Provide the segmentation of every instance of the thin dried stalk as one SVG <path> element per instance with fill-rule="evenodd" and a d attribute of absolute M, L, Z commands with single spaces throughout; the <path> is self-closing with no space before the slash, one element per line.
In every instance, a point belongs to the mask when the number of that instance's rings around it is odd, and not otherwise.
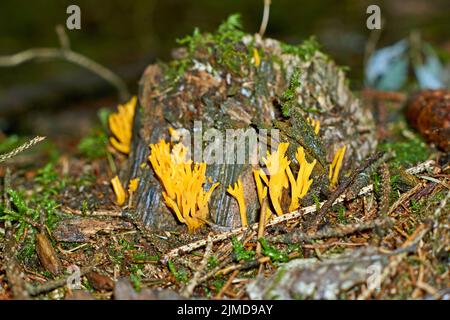
<path fill-rule="evenodd" d="M 0 163 L 4 162 L 14 157 L 33 146 L 38 143 L 44 140 L 46 137 L 37 136 L 31 140 L 25 143 L 8 153 L 0 155 Z"/>
<path fill-rule="evenodd" d="M 346 236 L 352 234 L 376 228 L 388 228 L 394 224 L 393 220 L 389 218 L 383 217 L 385 218 L 376 219 L 372 221 L 358 223 L 340 226 L 335 228 L 330 228 L 323 230 L 321 230 L 312 235 L 298 230 L 296 230 L 290 233 L 281 235 L 267 237 L 269 241 L 273 243 L 295 243 L 308 241 L 309 242 L 320 239 L 338 237 L 338 238 Z"/>
<path fill-rule="evenodd" d="M 268 23 L 270 14 L 270 10 L 271 0 L 264 0 L 264 8 L 262 21 L 260 26 L 259 35 L 262 37 L 264 34 L 266 30 Z"/>
<path fill-rule="evenodd" d="M 199 267 L 192 278 L 189 282 L 183 289 L 181 292 L 181 296 L 185 298 L 190 298 L 195 288 L 199 283 L 200 278 L 207 266 L 207 263 L 212 251 L 213 243 L 210 236 L 208 236 L 207 243 L 207 244 L 204 255 Z"/>
<path fill-rule="evenodd" d="M 80 66 L 96 74 L 115 87 L 118 92 L 119 97 L 121 101 L 127 101 L 130 96 L 126 83 L 117 75 L 105 67 L 94 61 L 78 53 L 71 50 L 69 41 L 63 29 L 57 27 L 56 31 L 62 48 L 33 48 L 8 56 L 0 56 L 0 67 L 13 67 L 35 59 L 41 59 L 45 60 L 52 59 L 61 59 Z"/>
<path fill-rule="evenodd" d="M 381 201 L 380 208 L 380 216 L 386 216 L 388 212 L 389 208 L 389 204 L 391 189 L 390 178 L 390 174 L 388 166 L 385 162 L 380 167 L 381 176 L 382 192 L 380 200 Z"/>

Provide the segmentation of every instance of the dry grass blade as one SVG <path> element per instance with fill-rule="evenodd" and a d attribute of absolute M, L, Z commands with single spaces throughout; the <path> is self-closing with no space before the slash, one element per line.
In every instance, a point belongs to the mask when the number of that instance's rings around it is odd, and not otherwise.
<path fill-rule="evenodd" d="M 379 213 L 381 217 L 387 215 L 387 213 L 389 209 L 389 204 L 391 189 L 390 178 L 390 174 L 388 164 L 384 163 L 380 166 L 381 178 L 382 188 L 382 192 L 380 201 L 381 201 Z"/>
<path fill-rule="evenodd" d="M 25 143 L 8 153 L 0 155 L 0 163 L 8 160 L 16 156 L 21 153 L 40 142 L 44 140 L 46 137 L 37 136 L 31 140 Z"/>

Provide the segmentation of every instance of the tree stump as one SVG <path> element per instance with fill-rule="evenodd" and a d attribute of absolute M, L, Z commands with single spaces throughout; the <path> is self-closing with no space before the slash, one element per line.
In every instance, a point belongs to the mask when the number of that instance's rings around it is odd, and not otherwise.
<path fill-rule="evenodd" d="M 344 72 L 329 58 L 318 50 L 315 41 L 309 40 L 298 46 L 287 45 L 272 39 L 262 39 L 257 35 L 246 35 L 230 20 L 220 26 L 216 33 L 202 35 L 198 31 L 180 41 L 185 47 L 173 51 L 174 60 L 168 63 L 159 63 L 148 66 L 141 79 L 139 96 L 140 108 L 136 110 L 133 141 L 126 176 L 131 179 L 139 176 L 140 182 L 133 198 L 133 208 L 138 219 L 151 228 L 172 230 L 185 227 L 178 222 L 174 214 L 166 205 L 162 196 L 162 188 L 148 161 L 150 152 L 149 145 L 163 139 L 170 141 L 169 128 L 189 130 L 192 136 L 198 131 L 213 128 L 225 134 L 227 129 L 279 129 L 280 140 L 290 142 L 289 158 L 294 159 L 293 155 L 299 145 L 304 147 L 308 160 L 317 159 L 317 164 L 313 172 L 314 183 L 309 194 L 301 204 L 312 203 L 311 195 L 325 198 L 328 188 L 328 167 L 338 149 L 343 146 L 347 146 L 343 167 L 344 171 L 353 167 L 376 148 L 375 127 L 371 113 L 364 109 L 348 88 Z M 209 204 L 210 222 L 219 226 L 236 227 L 241 225 L 237 201 L 225 191 L 241 176 L 245 189 L 245 198 L 249 223 L 258 221 L 259 205 L 251 164 L 208 164 L 206 176 L 213 182 L 220 182 L 219 186 L 213 193 Z M 308 118 L 321 121 L 320 132 L 316 135 Z M 195 121 L 202 121 L 200 126 L 195 126 Z M 296 163 L 292 159 L 292 165 L 294 172 Z"/>

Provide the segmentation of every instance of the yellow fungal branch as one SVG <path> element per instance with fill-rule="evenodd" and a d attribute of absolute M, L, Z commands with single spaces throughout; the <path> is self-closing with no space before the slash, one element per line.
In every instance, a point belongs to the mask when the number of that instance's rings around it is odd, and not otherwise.
<path fill-rule="evenodd" d="M 231 184 L 226 191 L 231 194 L 237 201 L 238 202 L 241 219 L 241 223 L 243 227 L 247 227 L 248 225 L 247 219 L 246 206 L 244 196 L 244 190 L 242 182 L 240 177 L 236 183 L 235 182 L 234 189 Z"/>
<path fill-rule="evenodd" d="M 131 194 L 137 190 L 138 184 L 140 179 L 139 178 L 135 178 L 131 180 L 130 181 L 128 186 L 128 190 L 129 194 Z"/>
<path fill-rule="evenodd" d="M 117 112 L 113 113 L 109 116 L 108 121 L 110 129 L 114 136 L 110 138 L 110 142 L 113 147 L 117 150 L 125 154 L 129 154 L 130 150 L 132 135 L 132 128 L 134 115 L 137 102 L 137 99 L 134 95 L 131 100 L 124 105 L 119 105 Z"/>
<path fill-rule="evenodd" d="M 258 67 L 259 67 L 261 61 L 259 53 L 257 49 L 255 48 L 253 48 L 253 61 L 255 66 Z"/>
<path fill-rule="evenodd" d="M 277 151 L 272 154 L 268 151 L 267 153 L 267 157 L 262 160 L 265 162 L 270 178 L 265 177 L 267 181 L 268 187 L 269 196 L 276 213 L 279 217 L 282 213 L 282 209 L 280 204 L 282 193 L 283 188 L 289 188 L 289 180 L 285 170 L 289 167 L 290 162 L 285 155 L 289 145 L 289 143 L 280 143 L 278 147 Z"/>
<path fill-rule="evenodd" d="M 346 151 L 346 147 L 345 145 L 339 149 L 338 150 L 335 155 L 329 169 L 329 173 L 330 187 L 332 188 L 336 186 L 338 182 L 339 173 L 342 166 L 343 160 Z"/>
<path fill-rule="evenodd" d="M 307 118 L 308 123 L 314 128 L 314 131 L 316 135 L 319 133 L 320 129 L 320 120 L 315 120 L 311 118 Z"/>
<path fill-rule="evenodd" d="M 203 190 L 203 186 L 206 182 L 206 163 L 192 163 L 192 160 L 186 160 L 187 148 L 180 143 L 175 145 L 170 151 L 170 144 L 162 140 L 159 143 L 150 145 L 151 152 L 149 160 L 155 172 L 162 184 L 164 190 L 162 194 L 167 206 L 173 210 L 180 222 L 185 223 L 191 232 L 203 225 L 209 214 L 208 203 L 212 193 L 220 183 L 214 183 L 208 191 Z"/>
<path fill-rule="evenodd" d="M 135 178 L 131 180 L 130 181 L 128 185 L 128 194 L 129 192 L 128 206 L 130 207 L 132 206 L 133 196 L 134 193 L 137 189 L 139 181 L 139 178 Z"/>
<path fill-rule="evenodd" d="M 299 170 L 296 179 L 294 176 L 289 166 L 288 166 L 286 170 L 291 186 L 291 201 L 289 211 L 293 211 L 299 208 L 299 200 L 305 196 L 313 182 L 313 179 L 309 179 L 313 169 L 316 163 L 316 159 L 312 163 L 308 163 L 305 157 L 305 153 L 303 147 L 298 147 L 296 154 L 296 158 L 299 164 Z"/>
<path fill-rule="evenodd" d="M 126 193 L 120 181 L 118 176 L 116 175 L 111 181 L 112 186 L 115 194 L 116 196 L 116 203 L 120 206 L 124 204 L 125 202 L 126 197 Z"/>

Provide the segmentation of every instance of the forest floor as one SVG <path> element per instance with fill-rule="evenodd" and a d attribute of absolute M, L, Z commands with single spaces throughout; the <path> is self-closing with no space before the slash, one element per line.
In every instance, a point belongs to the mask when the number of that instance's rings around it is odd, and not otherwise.
<path fill-rule="evenodd" d="M 385 101 L 377 110 L 379 150 L 389 154 L 389 160 L 372 172 L 370 184 L 352 199 L 339 200 L 328 210 L 326 227 L 312 234 L 302 231 L 302 216 L 319 212 L 321 204 L 304 209 L 301 213 L 287 214 L 269 223 L 265 228 L 262 239 L 258 235 L 258 224 L 249 228 L 214 232 L 206 228 L 201 234 L 149 230 L 125 212 L 132 212 L 116 205 L 110 181 L 125 159 L 108 146 L 108 134 L 105 128 L 105 116 L 100 112 L 100 120 L 78 144 L 71 141 L 49 139 L 0 166 L 3 198 L 0 219 L 0 299 L 163 299 L 192 298 L 225 299 L 271 298 L 408 299 L 449 299 L 449 286 L 448 252 L 449 248 L 449 176 L 448 156 L 428 145 L 408 127 L 402 115 L 400 103 Z M 284 272 L 290 272 L 290 280 L 298 284 L 314 281 L 315 288 L 294 293 L 287 283 L 282 281 Z M 7 152 L 25 140 L 21 136 L 4 138 L 0 146 L 0 153 Z M 364 257 L 379 264 L 363 264 Z M 413 186 L 402 182 L 412 178 Z M 413 176 L 398 168 L 410 169 Z M 301 259 L 305 265 L 294 266 Z M 353 272 L 362 266 L 360 274 Z M 376 282 L 373 287 L 368 278 Z"/>

